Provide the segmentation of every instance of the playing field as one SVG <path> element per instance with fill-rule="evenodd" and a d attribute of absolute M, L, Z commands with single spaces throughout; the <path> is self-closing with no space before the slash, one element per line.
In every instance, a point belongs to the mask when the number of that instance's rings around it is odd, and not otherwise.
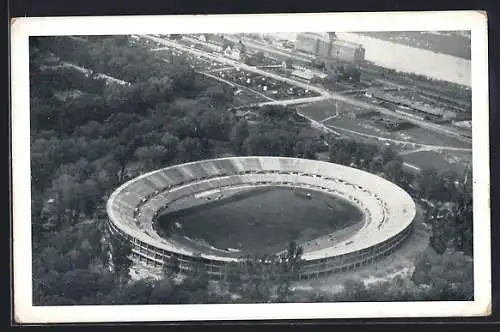
<path fill-rule="evenodd" d="M 312 103 L 299 107 L 298 106 L 298 111 L 306 116 L 311 118 L 316 121 L 322 121 L 333 116 L 337 113 L 337 109 L 340 112 L 350 111 L 355 112 L 359 110 L 359 109 L 349 104 L 340 101 L 332 100 L 324 100 L 318 102 Z"/>
<path fill-rule="evenodd" d="M 265 188 L 251 188 L 218 201 L 171 213 L 160 217 L 159 224 L 163 229 L 169 229 L 170 237 L 184 246 L 190 246 L 201 251 L 205 246 L 210 253 L 216 250 L 225 251 L 234 256 L 273 254 L 285 249 L 288 243 L 293 240 L 301 244 L 327 234 L 335 232 L 358 223 L 362 220 L 362 213 L 357 208 L 338 198 L 320 192 L 281 187 L 267 187 Z"/>

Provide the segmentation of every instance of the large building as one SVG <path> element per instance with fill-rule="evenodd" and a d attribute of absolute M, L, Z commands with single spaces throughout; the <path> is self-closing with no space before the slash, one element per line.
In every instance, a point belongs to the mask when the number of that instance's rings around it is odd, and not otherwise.
<path fill-rule="evenodd" d="M 312 248 L 305 250 L 303 256 L 304 264 L 299 275 L 301 279 L 314 278 L 334 273 L 349 271 L 368 264 L 393 252 L 406 238 L 411 230 L 416 211 L 415 202 L 403 189 L 380 177 L 351 167 L 314 160 L 278 157 L 231 157 L 194 162 L 173 166 L 144 174 L 127 182 L 114 191 L 107 202 L 107 210 L 109 217 L 108 225 L 113 235 L 120 237 L 131 244 L 134 257 L 155 267 L 180 263 L 180 269 L 186 272 L 192 271 L 194 262 L 205 264 L 212 278 L 222 278 L 229 264 L 243 259 L 230 254 L 208 249 L 202 253 L 187 246 L 181 246 L 157 234 L 153 227 L 153 220 L 173 203 L 177 201 L 209 192 L 246 186 L 283 186 L 318 191 L 344 199 L 359 209 L 363 215 L 360 228 L 350 236 L 323 248 Z"/>
<path fill-rule="evenodd" d="M 353 66 L 358 66 L 363 63 L 365 56 L 365 50 L 362 45 L 336 39 L 336 38 L 329 37 L 316 33 L 298 33 L 295 44 L 295 50 L 298 51 L 314 55 L 320 59 L 343 63 Z"/>
<path fill-rule="evenodd" d="M 399 96 L 395 93 L 388 93 L 380 91 L 374 91 L 371 95 L 375 98 L 383 101 L 398 105 L 396 112 L 417 119 L 451 120 L 456 119 L 456 113 L 452 111 L 443 109 L 443 108 L 427 104 L 414 98 L 402 96 Z"/>

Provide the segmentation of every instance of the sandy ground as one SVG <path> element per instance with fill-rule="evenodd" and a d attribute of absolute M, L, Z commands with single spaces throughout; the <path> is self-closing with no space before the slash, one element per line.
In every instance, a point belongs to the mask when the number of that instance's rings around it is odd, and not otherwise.
<path fill-rule="evenodd" d="M 136 259 L 133 259 L 133 264 L 130 270 L 130 276 L 132 281 L 135 281 L 143 279 L 161 279 L 162 275 L 162 271 L 161 268 L 155 268 L 147 265 L 143 262 L 140 261 Z"/>

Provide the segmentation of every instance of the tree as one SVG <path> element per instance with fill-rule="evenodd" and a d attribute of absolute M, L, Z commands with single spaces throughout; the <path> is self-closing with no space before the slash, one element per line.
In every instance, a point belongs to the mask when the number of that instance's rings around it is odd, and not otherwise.
<path fill-rule="evenodd" d="M 62 276 L 61 281 L 62 294 L 66 297 L 78 302 L 84 297 L 94 293 L 98 290 L 98 275 L 87 270 L 83 269 L 75 269 L 67 272 Z"/>
<path fill-rule="evenodd" d="M 199 139 L 190 137 L 188 137 L 182 140 L 181 140 L 179 145 L 178 152 L 178 159 L 182 162 L 187 162 L 201 159 L 204 155 L 202 145 Z"/>
<path fill-rule="evenodd" d="M 302 246 L 298 245 L 295 241 L 293 241 L 289 243 L 284 259 L 285 258 L 285 269 L 293 274 L 297 274 L 299 271 L 301 267 L 303 250 Z"/>
<path fill-rule="evenodd" d="M 169 261 L 165 261 L 162 268 L 163 273 L 165 277 L 174 278 L 181 272 L 181 263 L 179 259 L 175 256 L 172 256 Z"/>
<path fill-rule="evenodd" d="M 197 120 L 198 126 L 197 131 L 198 137 L 204 140 L 210 139 L 220 141 L 226 141 L 229 135 L 230 125 L 228 117 L 223 113 L 218 112 L 214 109 L 209 108 L 205 110 L 198 115 Z"/>
<path fill-rule="evenodd" d="M 133 263 L 130 257 L 132 251 L 131 244 L 119 238 L 114 237 L 111 238 L 112 260 L 113 269 L 115 273 L 119 278 L 120 284 L 129 279 L 129 270 Z"/>
<path fill-rule="evenodd" d="M 349 150 L 353 150 L 357 143 L 349 139 L 335 139 L 328 145 L 330 146 L 329 153 L 329 158 L 331 162 L 339 163 L 340 164 L 347 165 L 351 162 L 351 158 L 354 154 Z"/>
<path fill-rule="evenodd" d="M 114 297 L 114 304 L 137 304 L 135 305 L 144 304 L 149 304 L 151 294 L 153 290 L 152 283 L 148 280 L 138 280 L 128 285 L 122 287 L 115 292 Z"/>
<path fill-rule="evenodd" d="M 150 297 L 148 303 L 151 304 L 164 304 L 175 303 L 174 297 L 174 293 L 177 289 L 172 283 L 171 279 L 163 278 L 158 281 L 154 283 L 151 292 Z"/>
<path fill-rule="evenodd" d="M 473 244 L 473 221 L 472 200 L 468 194 L 464 193 L 459 195 L 456 201 L 452 203 L 440 203 L 433 208 L 429 208 L 428 217 L 432 225 L 431 244 L 436 251 L 442 253 L 448 248 L 453 250 L 462 251 L 467 255 L 472 256 Z"/>
<path fill-rule="evenodd" d="M 381 153 L 382 158 L 382 162 L 384 165 L 391 161 L 395 159 L 396 157 L 397 156 L 395 151 L 389 147 L 385 146 L 387 147 L 384 147 Z"/>
<path fill-rule="evenodd" d="M 42 97 L 32 96 L 30 99 L 30 122 L 32 130 L 38 130 L 41 128 L 51 128 L 55 127 L 53 121 L 57 115 L 57 108 L 53 105 L 49 103 L 45 102 L 47 98 L 51 98 L 50 90 L 46 87 L 42 88 L 34 86 L 33 89 L 38 95 L 42 94 Z"/>
<path fill-rule="evenodd" d="M 189 303 L 206 303 L 208 299 L 209 287 L 209 283 L 210 277 L 208 273 L 208 269 L 204 263 L 201 254 L 197 254 L 193 257 L 193 261 L 191 264 L 191 269 L 188 273 L 182 284 L 183 288 L 190 293 L 190 299 Z"/>
<path fill-rule="evenodd" d="M 239 121 L 238 121 L 234 127 L 233 125 L 233 132 L 231 136 L 232 138 L 232 142 L 234 151 L 239 154 L 243 152 L 243 145 L 245 140 L 250 134 L 248 126 L 248 122 L 244 119 L 243 119 Z"/>
<path fill-rule="evenodd" d="M 82 212 L 87 215 L 91 215 L 100 199 L 101 198 L 99 189 L 98 188 L 98 184 L 94 179 L 89 179 L 82 182 L 79 187 L 79 196 L 81 208 Z"/>
<path fill-rule="evenodd" d="M 275 264 L 267 263 L 268 257 L 264 256 L 259 258 L 256 257 L 247 259 L 247 260 L 239 264 L 239 279 L 238 279 L 235 287 L 239 292 L 241 296 L 241 302 L 250 303 L 258 303 L 271 302 L 274 290 L 278 277 L 277 275 L 278 271 Z"/>
<path fill-rule="evenodd" d="M 177 153 L 178 146 L 179 142 L 179 138 L 169 132 L 165 132 L 162 137 L 161 139 L 161 143 L 166 150 L 165 160 L 169 161 L 173 159 L 174 159 Z"/>
<path fill-rule="evenodd" d="M 302 263 L 303 248 L 293 241 L 288 244 L 287 251 L 280 258 L 280 278 L 277 293 L 278 291 L 278 300 L 281 302 L 287 302 L 291 294 L 291 285 L 292 281 L 298 279 Z"/>
<path fill-rule="evenodd" d="M 56 227 L 59 227 L 61 223 L 75 223 L 79 215 L 80 210 L 79 197 L 79 182 L 76 176 L 63 172 L 58 177 L 53 180 L 51 190 L 52 196 L 55 202 L 54 205 L 55 206 L 54 215 L 48 217 L 55 222 Z"/>
<path fill-rule="evenodd" d="M 206 89 L 204 93 L 210 100 L 215 108 L 218 109 L 225 106 L 232 102 L 234 97 L 232 89 L 229 88 L 225 85 L 220 84 L 218 85 L 214 85 L 210 86 Z"/>
<path fill-rule="evenodd" d="M 307 138 L 301 138 L 296 142 L 295 146 L 294 151 L 295 149 L 294 155 L 298 157 L 309 159 L 315 159 L 317 150 L 317 146 L 316 145 L 311 139 Z"/>
<path fill-rule="evenodd" d="M 418 256 L 416 260 L 415 270 L 412 277 L 412 281 L 419 285 L 426 285 L 430 287 L 427 292 L 427 298 L 434 300 L 465 300 L 473 298 L 473 264 L 472 259 L 461 253 L 439 254 L 431 250 L 427 250 Z"/>
<path fill-rule="evenodd" d="M 61 257 L 60 253 L 57 249 L 52 246 L 46 246 L 39 255 L 34 257 L 34 270 L 38 272 L 43 273 L 47 271 L 61 271 Z"/>
<path fill-rule="evenodd" d="M 402 161 L 397 159 L 393 159 L 384 164 L 384 173 L 387 177 L 390 180 L 397 183 L 401 183 L 403 179 L 403 175 L 404 175 L 402 167 Z"/>
<path fill-rule="evenodd" d="M 56 157 L 58 152 L 60 141 L 55 137 L 49 138 L 51 139 L 40 138 L 32 140 L 30 152 L 31 156 L 31 177 L 34 188 L 39 190 L 45 187 L 50 181 L 57 164 L 56 163 Z"/>
<path fill-rule="evenodd" d="M 153 76 L 146 81 L 137 84 L 136 86 L 140 97 L 143 102 L 153 106 L 163 101 L 169 100 L 172 98 L 173 86 L 173 80 L 168 77 L 164 77 L 160 78 Z"/>
<path fill-rule="evenodd" d="M 439 178 L 437 172 L 433 169 L 424 169 L 420 174 L 418 180 L 421 195 L 430 199 L 436 199 L 435 193 L 439 185 Z"/>
<path fill-rule="evenodd" d="M 339 297 L 342 301 L 358 302 L 363 300 L 366 296 L 366 287 L 362 281 L 358 280 L 348 279 L 343 284 L 343 291 Z"/>
<path fill-rule="evenodd" d="M 135 151 L 135 155 L 138 160 L 143 163 L 144 167 L 148 169 L 153 168 L 156 166 L 160 165 L 164 162 L 168 155 L 168 150 L 164 146 L 160 145 L 153 145 L 151 146 L 144 146 L 140 147 Z"/>
<path fill-rule="evenodd" d="M 194 119 L 190 119 L 188 115 L 184 117 L 174 118 L 168 128 L 169 131 L 176 136 L 181 140 L 188 138 L 193 138 L 198 136 L 198 129 L 196 123 Z"/>

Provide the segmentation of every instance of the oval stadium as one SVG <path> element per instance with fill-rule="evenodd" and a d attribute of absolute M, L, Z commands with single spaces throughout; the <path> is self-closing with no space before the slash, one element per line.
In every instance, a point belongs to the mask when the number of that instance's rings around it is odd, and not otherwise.
<path fill-rule="evenodd" d="M 277 256 L 285 250 L 289 241 L 295 241 L 304 248 L 299 278 L 308 279 L 356 269 L 394 252 L 410 233 L 416 213 L 415 203 L 408 193 L 393 183 L 373 174 L 350 167 L 326 162 L 297 158 L 252 156 L 211 159 L 176 165 L 144 174 L 125 183 L 113 192 L 107 203 L 108 225 L 113 236 L 118 236 L 131 244 L 133 257 L 155 267 L 174 264 L 183 271 L 191 271 L 194 263 L 203 263 L 213 278 L 223 278 L 226 267 L 231 263 L 262 252 Z"/>

